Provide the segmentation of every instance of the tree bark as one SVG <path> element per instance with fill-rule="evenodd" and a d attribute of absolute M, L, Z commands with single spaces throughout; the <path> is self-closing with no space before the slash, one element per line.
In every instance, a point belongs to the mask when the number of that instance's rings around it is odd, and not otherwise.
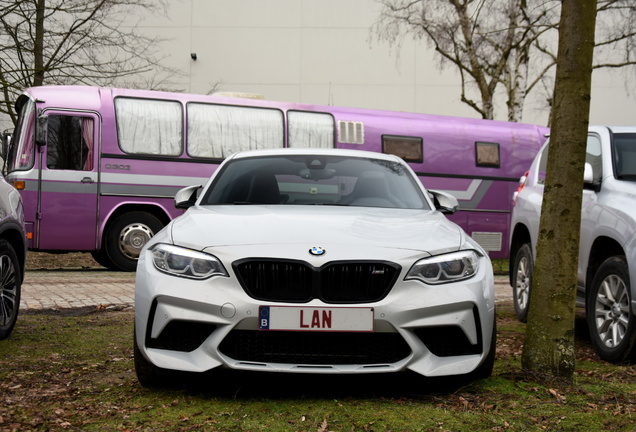
<path fill-rule="evenodd" d="M 38 0 L 37 4 L 35 28 L 34 43 L 34 68 L 32 86 L 41 86 L 44 82 L 44 77 L 45 73 L 44 66 L 44 18 L 46 5 L 44 0 Z"/>
<path fill-rule="evenodd" d="M 597 0 L 563 0 L 561 14 L 554 103 L 550 144 L 535 267 L 526 334 L 522 357 L 522 367 L 536 372 L 549 374 L 571 380 L 574 374 L 575 362 L 574 327 L 577 274 L 583 180 L 591 88 L 591 80 Z"/>

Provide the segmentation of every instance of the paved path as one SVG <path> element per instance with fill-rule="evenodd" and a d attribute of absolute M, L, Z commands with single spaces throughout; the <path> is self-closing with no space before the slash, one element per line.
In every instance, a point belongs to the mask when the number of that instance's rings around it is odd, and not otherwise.
<path fill-rule="evenodd" d="M 99 269 L 94 270 L 60 271 L 27 271 L 22 289 L 21 310 L 58 309 L 68 309 L 90 307 L 100 308 L 115 307 L 134 307 L 134 273 L 111 272 Z M 506 276 L 497 276 L 495 280 L 496 302 L 510 301 L 512 297 L 512 292 Z"/>
<path fill-rule="evenodd" d="M 21 301 L 21 309 L 25 310 L 42 309 L 63 309 L 88 307 L 129 306 L 134 306 L 134 273 L 113 272 L 99 269 L 92 270 L 60 271 L 27 271 L 22 288 Z"/>

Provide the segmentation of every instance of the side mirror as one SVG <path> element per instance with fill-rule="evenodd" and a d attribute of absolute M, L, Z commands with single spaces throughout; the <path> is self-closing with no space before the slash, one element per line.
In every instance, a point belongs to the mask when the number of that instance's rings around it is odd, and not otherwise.
<path fill-rule="evenodd" d="M 46 142 L 48 122 L 48 116 L 39 116 L 37 119 L 37 123 L 35 133 L 35 141 L 38 146 L 45 146 Z"/>
<path fill-rule="evenodd" d="M 198 197 L 198 192 L 200 188 L 201 190 L 202 185 L 193 185 L 179 190 L 175 196 L 174 200 L 174 204 L 176 208 L 181 209 L 187 209 L 191 207 L 195 204 Z"/>
<path fill-rule="evenodd" d="M 590 163 L 585 163 L 584 168 L 584 176 L 583 180 L 585 184 L 592 184 L 593 182 L 593 169 Z"/>
<path fill-rule="evenodd" d="M 428 190 L 434 202 L 435 208 L 444 214 L 451 214 L 455 213 L 458 209 L 458 202 L 456 198 L 452 195 L 448 193 L 434 190 Z"/>
<path fill-rule="evenodd" d="M 590 163 L 585 163 L 584 167 L 583 184 L 583 188 L 596 191 L 596 192 L 600 191 L 601 186 L 600 181 L 596 183 L 594 181 L 594 169 Z"/>
<path fill-rule="evenodd" d="M 1 154 L 0 156 L 4 159 L 6 159 L 8 154 L 10 145 L 11 143 L 12 135 L 10 132 L 6 131 L 1 134 L 2 147 L 1 150 Z"/>

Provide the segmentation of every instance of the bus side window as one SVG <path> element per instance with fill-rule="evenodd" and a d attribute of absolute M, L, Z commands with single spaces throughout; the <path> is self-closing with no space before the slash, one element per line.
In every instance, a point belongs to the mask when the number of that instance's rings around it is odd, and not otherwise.
<path fill-rule="evenodd" d="M 500 146 L 498 143 L 486 142 L 476 142 L 475 144 L 476 166 L 481 167 L 487 167 L 500 168 Z"/>
<path fill-rule="evenodd" d="M 119 146 L 124 153 L 164 156 L 178 156 L 182 154 L 183 131 L 183 116 L 181 104 L 177 101 L 160 100 L 123 97 L 118 97 L 114 99 Z"/>
<path fill-rule="evenodd" d="M 284 115 L 280 109 L 253 107 L 231 106 L 191 102 L 187 105 L 187 154 L 192 157 L 217 158 L 224 158 L 238 151 L 274 148 L 283 148 L 284 142 Z"/>
<path fill-rule="evenodd" d="M 288 145 L 291 149 L 295 147 L 302 148 L 335 148 L 335 123 L 332 115 L 328 113 L 295 111 L 291 110 L 287 112 L 288 120 Z"/>
<path fill-rule="evenodd" d="M 402 158 L 405 162 L 410 162 L 423 163 L 423 139 L 420 137 L 400 136 L 384 135 L 382 137 L 382 152 L 388 154 L 392 154 Z"/>
<path fill-rule="evenodd" d="M 52 115 L 48 118 L 47 141 L 47 168 L 51 169 L 70 170 L 89 171 L 93 169 L 93 159 L 88 156 L 93 154 L 93 133 L 94 127 L 92 118 L 61 115 Z"/>

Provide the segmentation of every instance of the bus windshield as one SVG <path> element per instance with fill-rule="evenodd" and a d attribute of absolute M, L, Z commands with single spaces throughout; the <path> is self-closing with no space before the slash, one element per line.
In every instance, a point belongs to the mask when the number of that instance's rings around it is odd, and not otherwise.
<path fill-rule="evenodd" d="M 33 166 L 34 160 L 34 145 L 35 139 L 34 135 L 35 111 L 35 104 L 30 98 L 23 105 L 19 113 L 18 121 L 13 135 L 8 157 L 8 173 L 17 170 L 29 169 Z"/>

